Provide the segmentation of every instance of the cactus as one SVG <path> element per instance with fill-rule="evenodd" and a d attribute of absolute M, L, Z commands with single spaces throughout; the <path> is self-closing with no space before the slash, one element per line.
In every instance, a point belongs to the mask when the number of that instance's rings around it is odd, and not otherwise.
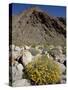
<path fill-rule="evenodd" d="M 37 59 L 36 61 L 36 59 L 28 64 L 26 65 L 25 70 L 27 75 L 27 79 L 31 80 L 31 83 L 35 85 L 39 85 L 50 84 L 54 84 L 59 83 L 61 76 L 61 71 L 57 63 L 53 60 L 48 59 L 47 56 L 42 56 L 42 57 Z"/>

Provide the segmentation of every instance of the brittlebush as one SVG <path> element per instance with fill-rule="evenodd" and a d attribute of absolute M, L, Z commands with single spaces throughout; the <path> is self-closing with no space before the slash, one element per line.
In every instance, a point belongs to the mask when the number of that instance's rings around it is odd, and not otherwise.
<path fill-rule="evenodd" d="M 57 63 L 53 60 L 48 59 L 47 56 L 42 56 L 41 58 L 37 58 L 37 61 L 36 59 L 28 64 L 25 68 L 25 70 L 27 74 L 27 79 L 31 80 L 31 83 L 32 81 L 34 85 L 38 85 L 51 84 L 55 84 L 59 82 L 60 81 L 61 73 L 60 69 Z"/>

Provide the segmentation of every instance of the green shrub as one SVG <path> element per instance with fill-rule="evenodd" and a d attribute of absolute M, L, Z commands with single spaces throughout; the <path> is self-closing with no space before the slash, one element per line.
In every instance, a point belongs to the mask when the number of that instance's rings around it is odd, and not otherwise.
<path fill-rule="evenodd" d="M 32 44 L 31 47 L 34 48 L 36 47 L 36 44 Z"/>
<path fill-rule="evenodd" d="M 42 56 L 42 57 L 37 59 L 37 60 L 34 61 L 29 63 L 25 68 L 26 73 L 27 77 L 27 79 L 31 80 L 32 84 L 37 85 L 51 84 L 55 84 L 59 82 L 60 81 L 61 73 L 60 69 L 58 65 L 55 61 L 51 60 L 48 59 L 47 56 Z"/>

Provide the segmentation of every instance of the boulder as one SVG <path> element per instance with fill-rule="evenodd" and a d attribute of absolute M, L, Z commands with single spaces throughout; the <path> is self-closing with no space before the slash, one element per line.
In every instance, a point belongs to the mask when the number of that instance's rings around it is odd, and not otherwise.
<path fill-rule="evenodd" d="M 61 84 L 65 84 L 66 82 L 66 80 L 61 80 L 60 82 Z"/>
<path fill-rule="evenodd" d="M 18 71 L 22 71 L 24 69 L 22 65 L 23 64 L 18 64 L 17 67 Z"/>
<path fill-rule="evenodd" d="M 44 47 L 43 45 L 38 45 L 35 47 L 35 51 L 36 50 L 41 54 L 42 54 Z"/>
<path fill-rule="evenodd" d="M 26 86 L 30 86 L 30 82 L 26 79 L 20 79 L 22 80 L 18 80 L 13 83 L 12 86 L 17 87 Z"/>
<path fill-rule="evenodd" d="M 38 45 L 34 48 L 37 50 L 40 49 L 41 50 L 45 47 L 42 45 Z"/>
<path fill-rule="evenodd" d="M 66 68 L 65 65 L 58 62 L 56 62 L 59 66 L 61 70 L 62 75 L 64 73 L 65 73 Z"/>
<path fill-rule="evenodd" d="M 12 66 L 12 81 L 14 81 L 22 79 L 23 73 L 23 66 L 21 64 L 17 64 L 16 62 L 16 64 Z"/>
<path fill-rule="evenodd" d="M 66 59 L 66 56 L 62 54 L 58 54 L 60 55 L 55 55 L 55 60 L 63 64 Z"/>
<path fill-rule="evenodd" d="M 29 51 L 33 56 L 35 56 L 40 53 L 39 50 L 34 49 L 36 48 L 30 48 Z"/>
<path fill-rule="evenodd" d="M 53 49 L 54 47 L 54 45 L 50 45 L 49 48 L 49 49 Z"/>
<path fill-rule="evenodd" d="M 24 50 L 23 52 L 22 61 L 23 59 L 23 64 L 26 65 L 30 62 L 31 62 L 33 57 L 31 53 L 27 50 Z"/>
<path fill-rule="evenodd" d="M 58 52 L 63 53 L 62 51 L 62 47 L 60 46 L 56 46 L 56 48 L 60 51 Z"/>
<path fill-rule="evenodd" d="M 62 75 L 61 78 L 61 80 L 66 80 L 66 75 Z"/>
<path fill-rule="evenodd" d="M 46 48 L 45 47 L 42 51 L 42 54 L 47 54 L 48 53 Z"/>
<path fill-rule="evenodd" d="M 29 46 L 25 45 L 24 48 L 26 50 L 28 50 L 32 47 L 30 46 Z"/>
<path fill-rule="evenodd" d="M 17 51 L 21 51 L 20 47 L 16 46 L 14 50 Z"/>
<path fill-rule="evenodd" d="M 22 52 L 24 50 L 24 46 L 23 46 L 20 48 Z"/>
<path fill-rule="evenodd" d="M 55 48 L 56 49 L 51 49 L 53 50 L 49 51 L 49 53 L 53 58 L 55 60 L 63 64 L 66 59 L 66 56 L 64 54 L 60 53 L 60 51 L 59 50 Z"/>

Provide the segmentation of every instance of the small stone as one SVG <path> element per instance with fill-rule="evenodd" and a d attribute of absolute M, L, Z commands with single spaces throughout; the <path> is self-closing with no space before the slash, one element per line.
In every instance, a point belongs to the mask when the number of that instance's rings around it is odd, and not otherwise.
<path fill-rule="evenodd" d="M 25 45 L 24 49 L 27 50 L 28 50 L 32 47 L 30 46 L 29 46 Z"/>
<path fill-rule="evenodd" d="M 17 45 L 14 50 L 16 51 L 20 51 L 21 50 Z"/>

